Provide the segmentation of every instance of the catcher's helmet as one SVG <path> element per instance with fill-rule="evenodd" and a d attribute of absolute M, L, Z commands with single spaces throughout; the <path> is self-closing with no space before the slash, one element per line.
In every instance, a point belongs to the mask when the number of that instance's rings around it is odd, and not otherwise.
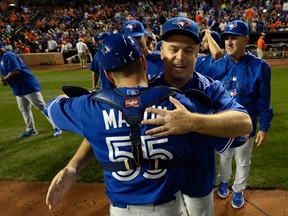
<path fill-rule="evenodd" d="M 120 33 L 116 33 L 118 34 L 113 34 L 105 38 L 105 39 L 99 47 L 98 52 L 98 60 L 100 64 L 103 68 L 105 70 L 110 70 L 115 69 L 129 63 L 138 58 L 142 55 L 142 50 L 138 42 L 130 36 L 124 35 Z"/>

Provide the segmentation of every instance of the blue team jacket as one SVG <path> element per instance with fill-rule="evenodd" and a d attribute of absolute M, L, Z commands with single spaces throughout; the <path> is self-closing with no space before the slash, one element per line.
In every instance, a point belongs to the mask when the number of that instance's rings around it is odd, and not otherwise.
<path fill-rule="evenodd" d="M 232 139 L 222 139 L 218 138 L 195 133 L 193 142 L 192 143 L 192 151 L 191 156 L 184 165 L 185 181 L 181 191 L 185 194 L 194 197 L 203 197 L 209 194 L 214 187 L 216 179 L 215 150 L 222 153 L 231 143 Z M 220 81 L 213 81 L 210 77 L 206 77 L 197 72 L 194 71 L 191 78 L 182 88 L 183 91 L 193 88 L 205 93 L 212 101 L 214 112 L 220 112 L 226 110 L 234 110 L 247 113 L 244 107 L 237 103 L 235 99 L 230 96 L 228 92 Z M 164 85 L 169 86 L 164 77 L 164 72 L 162 74 L 150 82 L 150 86 Z"/>
<path fill-rule="evenodd" d="M 270 104 L 271 86 L 270 84 L 271 80 L 271 71 L 270 67 L 265 60 L 257 58 L 248 51 L 245 56 L 244 56 L 235 64 L 229 55 L 226 54 L 223 58 L 216 61 L 212 63 L 206 75 L 210 76 L 214 79 L 219 80 L 223 83 L 230 94 L 232 96 L 236 99 L 237 102 L 244 106 L 247 110 L 252 120 L 253 126 L 253 131 L 250 136 L 250 138 L 254 136 L 256 132 L 257 122 L 259 117 L 260 127 L 260 131 L 267 132 L 270 126 L 273 116 L 273 110 Z"/>
<path fill-rule="evenodd" d="M 10 51 L 5 51 L 3 55 L 0 56 L 0 65 L 1 73 L 4 77 L 5 76 L 10 72 L 19 71 L 19 74 L 12 79 L 8 81 L 8 84 L 12 89 L 14 95 L 19 96 L 29 94 L 29 93 L 41 91 L 41 87 L 39 81 L 29 69 L 20 57 L 14 53 Z"/>

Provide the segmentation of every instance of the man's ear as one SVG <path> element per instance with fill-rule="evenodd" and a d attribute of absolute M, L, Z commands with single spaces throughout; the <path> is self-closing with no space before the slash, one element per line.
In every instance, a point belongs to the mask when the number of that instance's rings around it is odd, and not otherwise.
<path fill-rule="evenodd" d="M 250 40 L 250 37 L 248 35 L 246 39 L 246 43 L 247 45 Z"/>
<path fill-rule="evenodd" d="M 145 57 L 144 56 L 143 54 L 141 57 L 143 67 L 146 72 L 147 70 L 147 62 Z"/>
<path fill-rule="evenodd" d="M 162 61 L 164 58 L 164 54 L 163 45 L 161 45 L 160 48 L 160 55 Z M 162 41 L 162 43 L 163 43 L 163 42 Z"/>
<path fill-rule="evenodd" d="M 107 73 L 105 69 L 104 72 L 106 76 L 111 83 L 115 84 L 115 82 L 113 76 L 112 77 L 111 73 Z"/>

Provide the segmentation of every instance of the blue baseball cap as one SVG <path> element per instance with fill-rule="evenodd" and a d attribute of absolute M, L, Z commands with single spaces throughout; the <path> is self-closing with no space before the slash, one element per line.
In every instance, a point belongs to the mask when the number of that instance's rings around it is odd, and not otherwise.
<path fill-rule="evenodd" d="M 115 34 L 113 34 L 105 38 L 105 39 L 101 44 L 98 49 L 98 60 L 103 69 L 107 71 L 114 69 L 116 69 L 133 61 L 134 60 L 138 59 L 142 54 L 142 50 L 139 44 L 133 37 L 119 33 Z"/>
<path fill-rule="evenodd" d="M 248 36 L 249 34 L 249 28 L 246 22 L 245 22 L 241 20 L 233 20 L 233 21 L 228 23 L 226 29 L 221 35 L 221 37 L 222 37 L 228 34 L 236 35 L 241 36 Z"/>
<path fill-rule="evenodd" d="M 136 37 L 140 37 L 144 35 L 145 34 L 145 30 L 143 25 L 140 21 L 136 20 L 130 20 L 132 21 L 127 21 L 123 26 L 124 34 L 129 36 Z"/>
<path fill-rule="evenodd" d="M 100 40 L 104 40 L 107 36 L 112 35 L 108 32 L 104 32 L 102 33 L 96 37 L 96 38 Z"/>
<path fill-rule="evenodd" d="M 189 36 L 193 38 L 197 44 L 200 44 L 200 40 L 199 36 L 198 25 L 193 21 L 187 18 L 183 17 L 176 17 L 170 19 L 164 23 L 163 28 L 162 27 L 163 33 L 161 39 L 164 40 L 174 34 L 184 34 Z"/>
<path fill-rule="evenodd" d="M 0 48 L 3 48 L 5 46 L 3 42 L 0 41 Z"/>
<path fill-rule="evenodd" d="M 219 44 L 221 40 L 220 36 L 216 31 L 212 31 L 211 34 L 211 35 L 215 42 L 219 45 Z"/>

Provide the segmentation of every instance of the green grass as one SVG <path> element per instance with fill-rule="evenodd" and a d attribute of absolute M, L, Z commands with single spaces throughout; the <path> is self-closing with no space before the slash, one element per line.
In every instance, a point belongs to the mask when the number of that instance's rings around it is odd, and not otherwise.
<path fill-rule="evenodd" d="M 17 136 L 25 130 L 25 125 L 20 112 L 18 110 L 15 98 L 12 93 L 10 88 L 0 86 L 0 96 L 1 100 L 0 111 L 2 114 L 0 120 L 0 180 L 46 181 L 50 181 L 59 170 L 64 167 L 74 154 L 82 141 L 82 137 L 67 131 L 57 138 L 52 138 L 52 128 L 42 113 L 34 109 L 33 112 L 37 129 L 39 133 L 38 135 L 24 139 L 18 139 Z M 287 119 L 288 113 L 288 85 L 286 84 L 288 79 L 288 69 L 277 68 L 272 70 L 272 94 L 271 101 L 274 111 L 274 117 L 267 142 L 261 147 L 254 147 L 250 175 L 248 183 L 248 188 L 271 188 L 288 189 L 288 165 L 287 158 L 288 152 L 287 143 L 288 137 L 287 133 L 288 129 L 288 123 Z M 75 71 L 33 71 L 39 80 L 43 89 L 42 93 L 46 102 L 53 98 L 53 97 L 62 93 L 61 89 L 63 85 L 74 85 L 86 87 L 91 87 L 91 71 L 73 70 Z M 79 181 L 86 182 L 103 182 L 103 177 L 102 172 L 99 164 L 96 160 L 80 174 Z M 231 178 L 231 182 L 235 179 Z"/>
<path fill-rule="evenodd" d="M 33 108 L 33 112 L 35 120 L 36 127 L 39 133 L 38 135 L 23 139 L 17 139 L 18 135 L 25 131 L 25 124 L 17 107 L 16 100 L 10 88 L 1 86 L 0 91 L 1 102 L 0 111 L 3 115 L 0 119 L 0 132 L 2 136 L 0 138 L 0 179 L 5 180 L 50 181 L 59 170 L 64 167 L 66 163 L 70 160 L 79 146 L 83 138 L 71 132 L 66 132 L 59 137 L 53 139 L 53 128 L 41 112 Z M 86 87 L 91 87 L 91 71 L 73 70 L 75 71 L 33 71 L 36 76 L 39 80 L 43 89 L 42 94 L 46 102 L 58 95 L 63 93 L 61 89 L 63 85 L 74 85 Z M 79 179 L 88 182 L 99 181 L 103 181 L 102 172 L 99 165 L 96 161 L 84 170 Z M 95 170 L 95 166 L 99 167 Z"/>

